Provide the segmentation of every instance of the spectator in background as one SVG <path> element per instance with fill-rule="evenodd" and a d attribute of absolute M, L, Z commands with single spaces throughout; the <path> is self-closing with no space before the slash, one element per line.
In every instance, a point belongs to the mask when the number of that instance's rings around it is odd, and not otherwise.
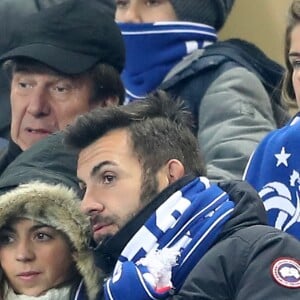
<path fill-rule="evenodd" d="M 104 283 L 104 299 L 124 300 L 177 299 L 251 300 L 280 299 L 299 299 L 300 295 L 300 243 L 290 235 L 266 225 L 266 216 L 263 205 L 256 192 L 244 181 L 228 181 L 212 185 L 207 178 L 203 161 L 200 157 L 196 138 L 191 131 L 191 115 L 181 102 L 175 102 L 161 92 L 155 92 L 143 101 L 136 101 L 129 105 L 97 109 L 79 117 L 75 123 L 67 128 L 66 142 L 79 150 L 77 173 L 84 196 L 81 202 L 81 210 L 91 217 L 96 263 L 109 277 Z"/>
<path fill-rule="evenodd" d="M 274 131 L 267 135 L 258 146 L 251 158 L 245 171 L 244 179 L 250 183 L 259 193 L 264 202 L 265 207 L 268 213 L 268 223 L 295 236 L 300 240 L 300 162 L 299 158 L 300 140 L 300 115 L 298 112 L 285 127 Z M 289 8 L 288 21 L 285 36 L 285 49 L 284 53 L 287 70 L 283 86 L 283 97 L 288 101 L 296 102 L 299 108 L 300 106 L 300 20 L 300 0 L 294 0 Z"/>
<path fill-rule="evenodd" d="M 124 62 L 124 45 L 120 31 L 113 19 L 115 6 L 110 0 L 96 1 L 78 1 L 74 0 L 63 3 L 21 18 L 12 26 L 1 28 L 2 45 L 5 50 L 0 59 L 11 78 L 11 93 L 10 97 L 12 113 L 11 130 L 11 140 L 7 148 L 3 151 L 0 160 L 0 173 L 23 151 L 29 148 L 38 141 L 57 131 L 64 129 L 78 115 L 88 111 L 98 106 L 116 105 L 123 102 L 124 90 L 119 74 L 122 70 Z"/>
<path fill-rule="evenodd" d="M 53 185 L 34 181 L 14 188 L 0 197 L 0 299 L 5 300 L 29 299 L 58 300 L 95 300 L 97 294 L 101 287 L 99 270 L 96 270 L 92 253 L 88 247 L 88 243 L 91 233 L 88 219 L 79 211 L 79 199 L 72 190 L 63 185 Z"/>
<path fill-rule="evenodd" d="M 12 24 L 19 21 L 19 17 L 21 16 L 30 14 L 49 7 L 52 5 L 60 3 L 66 0 L 6 0 L 0 0 L 0 17 L 1 27 L 8 27 Z M 9 97 L 9 81 L 4 71 L 0 68 L 0 129 L 0 137 L 8 139 L 10 135 L 10 129 L 11 113 Z M 0 43 L 0 53 L 4 52 Z"/>
<path fill-rule="evenodd" d="M 226 46 L 217 41 L 217 32 L 222 28 L 235 0 L 170 0 L 156 1 L 149 3 L 142 0 L 115 0 L 117 5 L 116 16 L 124 38 L 126 49 L 126 64 L 122 76 L 127 94 L 126 102 L 143 98 L 145 94 L 157 88 L 168 91 L 175 98 L 179 96 L 186 101 L 194 115 L 197 131 L 198 142 L 201 146 L 209 178 L 215 181 L 223 179 L 241 179 L 245 167 L 250 155 L 261 139 L 270 131 L 276 127 L 276 118 L 272 109 L 272 103 L 264 86 L 257 74 L 235 61 L 245 46 L 243 61 L 249 62 L 259 56 L 263 57 L 260 67 L 268 66 L 272 73 L 272 77 L 278 69 L 277 65 L 266 57 L 257 49 L 244 42 L 227 43 Z M 228 46 L 238 45 L 238 50 L 234 50 L 231 60 L 223 54 Z M 206 54 L 212 46 L 219 51 L 217 55 Z M 257 61 L 252 67 L 257 66 Z"/>

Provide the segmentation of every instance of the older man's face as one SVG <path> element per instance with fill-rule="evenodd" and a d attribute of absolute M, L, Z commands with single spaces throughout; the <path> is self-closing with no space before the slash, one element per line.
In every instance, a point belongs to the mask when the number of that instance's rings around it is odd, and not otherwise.
<path fill-rule="evenodd" d="M 22 150 L 26 150 L 38 141 L 44 138 L 50 134 L 63 129 L 76 118 L 74 117 L 91 110 L 90 101 L 92 90 L 92 83 L 90 78 L 86 75 L 75 77 L 71 77 L 63 76 L 52 71 L 47 68 L 37 71 L 29 67 L 25 67 L 14 71 L 11 84 L 11 107 L 12 111 L 11 136 L 13 140 Z"/>

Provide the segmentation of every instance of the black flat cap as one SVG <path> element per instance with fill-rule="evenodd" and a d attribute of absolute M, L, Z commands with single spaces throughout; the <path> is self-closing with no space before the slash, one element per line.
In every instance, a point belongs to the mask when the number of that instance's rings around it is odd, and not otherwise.
<path fill-rule="evenodd" d="M 0 35 L 0 42 L 3 55 L 0 56 L 0 63 L 6 60 L 21 57 L 25 57 L 33 59 L 45 64 L 50 67 L 65 74 L 78 74 L 86 71 L 99 62 L 111 65 L 121 72 L 123 68 L 125 59 L 125 49 L 121 33 L 117 25 L 114 20 L 115 6 L 114 1 L 108 0 L 95 1 L 91 0 L 71 0 L 20 18 L 20 20 L 9 27 L 3 25 Z"/>

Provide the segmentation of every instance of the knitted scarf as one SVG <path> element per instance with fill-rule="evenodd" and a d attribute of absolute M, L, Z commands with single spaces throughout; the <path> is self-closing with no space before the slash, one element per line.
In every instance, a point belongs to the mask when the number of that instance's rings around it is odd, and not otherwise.
<path fill-rule="evenodd" d="M 126 90 L 126 101 L 127 103 L 135 99 L 141 99 L 148 93 L 157 88 L 171 69 L 184 57 L 195 50 L 200 49 L 215 42 L 217 38 L 215 29 L 207 25 L 188 22 L 159 22 L 155 23 L 141 23 L 137 24 L 127 23 L 119 23 L 120 28 L 124 39 L 126 50 L 126 62 L 122 77 Z"/>
<path fill-rule="evenodd" d="M 259 145 L 252 156 L 245 171 L 244 178 L 247 181 L 257 190 L 264 203 L 267 212 L 269 224 L 279 229 L 287 232 L 295 236 L 300 240 L 300 162 L 299 158 L 300 140 L 299 136 L 300 130 L 300 112 L 284 127 L 273 131 L 266 136 Z"/>
<path fill-rule="evenodd" d="M 210 186 L 208 179 L 204 177 L 195 179 L 169 197 L 150 217 L 129 242 L 122 252 L 115 267 L 113 275 L 104 285 L 105 299 L 118 300 L 137 299 L 141 300 L 156 299 L 167 299 L 174 290 L 179 290 L 187 276 L 201 258 L 216 240 L 225 223 L 229 219 L 234 208 L 234 203 L 230 200 L 228 195 L 216 185 Z"/>

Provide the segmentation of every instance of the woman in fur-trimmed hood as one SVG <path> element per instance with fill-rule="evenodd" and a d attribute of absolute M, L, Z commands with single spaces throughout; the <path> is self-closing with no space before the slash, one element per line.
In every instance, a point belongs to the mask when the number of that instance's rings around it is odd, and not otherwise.
<path fill-rule="evenodd" d="M 27 184 L 23 184 L 0 196 L 0 299 L 6 300 L 15 299 L 25 300 L 34 299 L 38 300 L 73 299 L 91 300 L 95 299 L 100 287 L 100 272 L 95 267 L 92 254 L 88 248 L 90 234 L 90 224 L 87 218 L 80 212 L 78 204 L 79 199 L 72 190 L 60 184 L 54 185 L 38 182 L 31 182 Z M 19 220 L 32 221 L 28 224 L 40 224 L 45 225 L 62 236 L 62 240 L 67 241 L 68 249 L 71 254 L 72 270 L 71 275 L 66 282 L 60 282 L 60 284 L 44 292 L 38 297 L 25 296 L 22 291 L 15 291 L 12 285 L 13 279 L 6 274 L 4 265 L 8 265 L 7 259 L 3 259 L 6 248 L 6 253 L 10 251 L 10 246 L 16 249 L 21 242 L 18 233 L 17 225 Z M 13 258 L 10 265 L 15 265 L 24 277 L 22 280 L 27 281 L 24 286 L 30 282 L 30 273 L 33 268 L 39 269 L 34 262 L 34 258 L 29 258 L 25 261 L 18 258 L 16 253 L 15 263 Z M 33 239 L 30 234 L 29 240 L 32 244 L 32 248 L 46 245 L 49 239 L 47 232 L 37 232 Z M 58 252 L 54 257 L 58 265 L 57 260 L 61 259 L 62 253 Z M 34 249 L 35 253 L 41 249 Z M 27 267 L 23 268 L 22 264 Z M 22 226 L 21 232 L 24 230 Z M 10 257 L 13 257 L 9 252 Z"/>

